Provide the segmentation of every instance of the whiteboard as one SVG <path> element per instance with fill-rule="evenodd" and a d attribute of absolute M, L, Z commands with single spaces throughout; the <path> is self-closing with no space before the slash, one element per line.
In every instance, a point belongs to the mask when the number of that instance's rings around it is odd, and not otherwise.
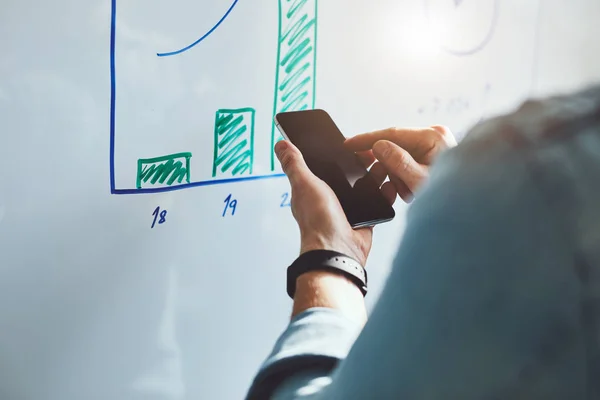
<path fill-rule="evenodd" d="M 0 120 L 3 124 L 0 157 L 0 395 L 2 399 L 86 400 L 103 399 L 238 399 L 244 396 L 252 377 L 288 320 L 291 304 L 285 292 L 285 268 L 298 254 L 299 236 L 289 208 L 289 186 L 272 156 L 272 145 L 278 138 L 271 121 L 275 111 L 319 107 L 330 113 L 347 136 L 390 126 L 448 125 L 460 138 L 481 119 L 512 110 L 527 97 L 557 93 L 582 87 L 600 79 L 598 47 L 600 4 L 597 0 L 478 0 L 357 1 L 331 0 L 171 0 L 109 0 L 34 2 L 7 0 L 0 14 Z M 397 204 L 397 219 L 376 228 L 374 248 L 368 264 L 371 291 L 366 301 L 372 307 L 382 287 L 403 230 L 405 206 Z"/>

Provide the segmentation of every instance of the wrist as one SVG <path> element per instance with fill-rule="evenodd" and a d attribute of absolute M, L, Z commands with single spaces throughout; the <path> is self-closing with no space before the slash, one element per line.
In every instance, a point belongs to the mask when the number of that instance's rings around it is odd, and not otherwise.
<path fill-rule="evenodd" d="M 335 309 L 340 311 L 348 318 L 362 325 L 366 322 L 367 317 L 366 308 L 363 295 L 359 288 L 349 279 L 343 275 L 334 272 L 318 270 L 304 273 L 297 278 L 292 317 L 310 308 L 319 307 L 325 307 Z"/>
<path fill-rule="evenodd" d="M 349 257 L 353 258 L 357 261 L 364 267 L 366 263 L 367 254 L 361 249 L 360 249 L 355 245 L 351 245 L 339 240 L 329 240 L 325 238 L 312 236 L 309 240 L 302 238 L 301 242 L 300 255 L 315 250 L 328 250 L 338 252 L 346 255 Z"/>

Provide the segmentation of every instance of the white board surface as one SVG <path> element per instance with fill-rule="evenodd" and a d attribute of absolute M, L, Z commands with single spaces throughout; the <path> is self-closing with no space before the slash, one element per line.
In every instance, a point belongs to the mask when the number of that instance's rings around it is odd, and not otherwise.
<path fill-rule="evenodd" d="M 288 320 L 291 305 L 285 293 L 285 268 L 297 255 L 299 235 L 287 204 L 289 185 L 271 159 L 273 111 L 318 107 L 328 111 L 347 136 L 391 126 L 447 125 L 460 137 L 480 119 L 513 109 L 529 96 L 551 94 L 578 88 L 600 80 L 600 54 L 598 50 L 600 3 L 596 0 L 405 0 L 198 0 L 90 0 L 3 1 L 0 13 L 0 132 L 0 398 L 9 400 L 242 399 L 254 374 Z M 402 233 L 405 207 L 398 204 L 396 221 L 377 227 L 369 267 L 372 306 L 382 286 Z"/>

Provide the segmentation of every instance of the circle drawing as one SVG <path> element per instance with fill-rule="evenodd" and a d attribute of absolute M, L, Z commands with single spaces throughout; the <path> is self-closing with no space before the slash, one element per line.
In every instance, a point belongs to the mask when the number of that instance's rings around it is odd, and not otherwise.
<path fill-rule="evenodd" d="M 466 56 L 474 54 L 482 50 L 491 40 L 494 34 L 498 20 L 500 0 L 424 0 L 425 12 L 428 21 L 434 27 L 441 27 L 438 38 L 439 46 L 443 51 L 456 56 Z"/>

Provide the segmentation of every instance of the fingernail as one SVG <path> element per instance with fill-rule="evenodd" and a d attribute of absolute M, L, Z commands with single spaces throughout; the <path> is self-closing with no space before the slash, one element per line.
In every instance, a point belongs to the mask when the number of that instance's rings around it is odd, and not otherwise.
<path fill-rule="evenodd" d="M 431 128 L 442 134 L 445 134 L 447 130 L 448 131 L 450 130 L 446 127 L 442 125 L 432 125 Z"/>
<path fill-rule="evenodd" d="M 275 153 L 278 158 L 279 159 L 282 153 L 286 150 L 288 145 L 286 140 L 279 140 L 275 145 L 274 149 Z"/>
<path fill-rule="evenodd" d="M 373 152 L 376 157 L 377 157 L 377 155 L 381 156 L 385 153 L 388 148 L 388 142 L 384 140 L 378 140 L 373 146 Z"/>

